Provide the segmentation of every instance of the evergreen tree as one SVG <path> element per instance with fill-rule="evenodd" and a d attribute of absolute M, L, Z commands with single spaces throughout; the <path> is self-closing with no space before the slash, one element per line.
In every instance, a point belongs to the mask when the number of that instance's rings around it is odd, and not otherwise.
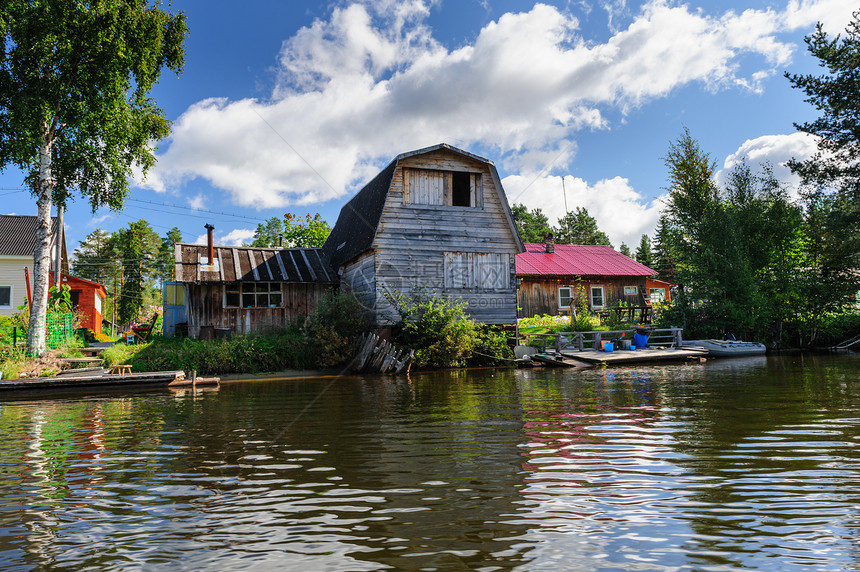
<path fill-rule="evenodd" d="M 135 319 L 147 299 L 154 302 L 155 284 L 158 273 L 158 255 L 162 242 L 159 236 L 152 229 L 148 222 L 140 220 L 130 223 L 128 228 L 117 230 L 114 239 L 122 264 L 122 282 L 117 309 L 119 322 L 124 323 Z"/>
<path fill-rule="evenodd" d="M 547 217 L 540 208 L 536 208 L 530 211 L 522 204 L 514 204 L 511 209 L 512 215 L 520 235 L 521 240 L 525 243 L 540 243 L 544 242 L 546 234 L 553 232 L 551 228 Z"/>
<path fill-rule="evenodd" d="M 182 233 L 178 227 L 172 227 L 162 239 L 157 255 L 156 269 L 159 282 L 171 281 L 174 277 L 175 267 L 175 245 L 182 242 Z"/>
<path fill-rule="evenodd" d="M 278 246 L 284 234 L 282 219 L 278 217 L 272 217 L 264 223 L 258 223 L 254 236 L 250 246 L 266 248 Z"/>
<path fill-rule="evenodd" d="M 619 252 L 625 256 L 629 258 L 633 256 L 629 247 L 626 243 L 622 242 L 619 248 Z"/>
<path fill-rule="evenodd" d="M 78 247 L 74 252 L 74 257 L 71 264 L 71 270 L 73 275 L 99 283 L 103 285 L 112 274 L 116 255 L 110 233 L 97 228 L 87 236 L 84 241 L 80 242 Z"/>
<path fill-rule="evenodd" d="M 640 243 L 635 254 L 635 260 L 640 263 L 653 269 L 654 258 L 651 249 L 651 242 L 649 238 L 646 234 L 643 234 L 640 239 Z"/>
<path fill-rule="evenodd" d="M 598 228 L 597 220 L 590 215 L 585 207 L 578 207 L 572 212 L 567 213 L 564 217 L 560 218 L 558 227 L 554 230 L 555 242 L 561 244 L 598 245 L 605 245 L 612 246 L 608 236 Z"/>

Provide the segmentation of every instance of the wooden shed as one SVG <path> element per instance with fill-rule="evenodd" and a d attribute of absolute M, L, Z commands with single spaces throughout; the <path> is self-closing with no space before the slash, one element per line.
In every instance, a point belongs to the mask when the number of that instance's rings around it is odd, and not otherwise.
<path fill-rule="evenodd" d="M 244 333 L 288 326 L 292 321 L 305 318 L 313 312 L 321 297 L 338 283 L 337 276 L 318 248 L 262 248 L 177 244 L 175 248 L 176 282 L 184 285 L 188 336 L 206 338 L 221 332 Z"/>
<path fill-rule="evenodd" d="M 511 324 L 516 322 L 516 283 L 514 257 L 524 249 L 515 226 L 497 171 L 491 161 L 445 144 L 400 154 L 344 206 L 323 248 L 333 267 L 339 270 L 343 284 L 348 284 L 375 315 L 378 327 L 395 323 L 398 318 L 389 300 L 391 291 L 409 294 L 417 287 L 429 293 L 467 302 L 466 312 L 477 321 L 490 324 Z"/>
<path fill-rule="evenodd" d="M 668 283 L 657 284 L 653 277 L 656 271 L 604 245 L 533 244 L 528 243 L 525 252 L 516 257 L 516 273 L 520 281 L 519 298 L 519 317 L 531 317 L 544 314 L 555 315 L 569 313 L 578 296 L 586 296 L 585 301 L 591 310 L 598 312 L 619 306 L 619 301 L 637 309 L 647 309 L 651 307 L 650 285 L 656 288 L 665 287 L 666 302 L 670 299 Z"/>
<path fill-rule="evenodd" d="M 89 330 L 94 333 L 102 333 L 102 310 L 107 294 L 103 285 L 95 282 L 61 273 L 61 284 L 69 287 L 72 306 L 81 318 L 80 328 Z M 54 284 L 54 271 L 49 273 L 51 283 Z"/>

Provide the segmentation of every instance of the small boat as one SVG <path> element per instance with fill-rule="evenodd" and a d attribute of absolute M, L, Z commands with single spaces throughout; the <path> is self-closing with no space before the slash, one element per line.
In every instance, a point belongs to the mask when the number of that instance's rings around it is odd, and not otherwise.
<path fill-rule="evenodd" d="M 759 343 L 734 340 L 724 340 L 709 339 L 705 340 L 687 340 L 682 342 L 682 346 L 699 347 L 706 349 L 710 356 L 721 357 L 735 357 L 740 356 L 763 355 L 766 353 L 766 345 Z"/>

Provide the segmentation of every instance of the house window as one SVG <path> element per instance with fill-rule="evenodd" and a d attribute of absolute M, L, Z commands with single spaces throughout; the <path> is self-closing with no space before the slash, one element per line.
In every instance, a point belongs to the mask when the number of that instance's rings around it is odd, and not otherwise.
<path fill-rule="evenodd" d="M 635 286 L 624 286 L 624 295 L 627 296 L 635 296 L 637 293 L 637 287 Z"/>
<path fill-rule="evenodd" d="M 11 308 L 12 292 L 12 286 L 0 286 L 0 308 Z"/>
<path fill-rule="evenodd" d="M 604 307 L 604 286 L 591 286 L 590 290 L 591 296 L 591 304 L 592 308 L 599 309 Z"/>
<path fill-rule="evenodd" d="M 271 308 L 282 307 L 283 301 L 280 283 L 266 282 L 247 282 L 243 283 L 235 283 L 225 286 L 225 296 L 224 303 L 225 307 L 262 308 Z"/>
<path fill-rule="evenodd" d="M 511 272 L 510 255 L 503 253 L 477 253 L 445 252 L 444 257 L 444 283 L 446 289 L 466 289 L 501 290 L 510 288 L 510 276 Z"/>
<path fill-rule="evenodd" d="M 559 309 L 569 309 L 571 301 L 572 295 L 572 289 L 569 287 L 559 287 L 558 291 Z"/>
<path fill-rule="evenodd" d="M 665 292 L 665 288 L 649 288 L 650 303 L 655 304 L 665 302 L 666 297 Z"/>
<path fill-rule="evenodd" d="M 403 169 L 404 202 L 419 205 L 441 205 L 465 207 L 474 207 L 479 206 L 481 193 L 481 174 L 462 171 L 447 171 L 424 169 Z"/>

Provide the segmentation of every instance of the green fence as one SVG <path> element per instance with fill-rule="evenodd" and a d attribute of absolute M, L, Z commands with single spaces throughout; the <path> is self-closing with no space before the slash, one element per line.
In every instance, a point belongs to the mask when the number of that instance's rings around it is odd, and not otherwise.
<path fill-rule="evenodd" d="M 68 343 L 74 335 L 73 320 L 74 314 L 70 313 L 54 314 L 47 314 L 47 347 L 50 349 L 56 349 Z"/>

